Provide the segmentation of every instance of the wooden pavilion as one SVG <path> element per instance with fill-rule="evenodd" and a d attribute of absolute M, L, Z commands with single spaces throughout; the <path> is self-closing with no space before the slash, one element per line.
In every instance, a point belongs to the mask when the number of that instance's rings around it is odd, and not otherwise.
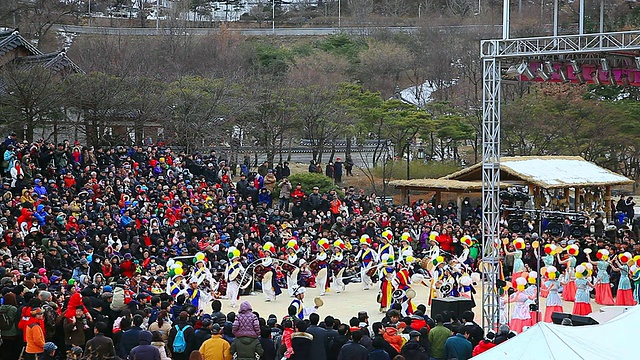
<path fill-rule="evenodd" d="M 541 208 L 564 211 L 584 211 L 588 213 L 596 211 L 604 211 L 609 219 L 612 215 L 611 202 L 611 187 L 634 184 L 633 180 L 592 163 L 578 156 L 529 156 L 525 157 L 501 157 L 501 190 L 516 186 L 526 188 L 532 200 L 530 208 L 541 209 Z M 465 195 L 482 193 L 482 164 L 479 163 L 438 179 L 395 180 L 389 183 L 401 191 L 404 203 L 409 191 L 434 193 L 437 203 L 442 203 L 442 193 L 454 193 L 459 210 Z M 573 201 L 570 200 L 573 192 Z"/>

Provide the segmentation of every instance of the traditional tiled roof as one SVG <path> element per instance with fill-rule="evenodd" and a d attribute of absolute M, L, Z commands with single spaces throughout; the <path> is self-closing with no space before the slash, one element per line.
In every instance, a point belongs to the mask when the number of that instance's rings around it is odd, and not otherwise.
<path fill-rule="evenodd" d="M 68 72 L 79 73 L 83 73 L 83 70 L 78 67 L 72 60 L 68 58 L 65 51 L 62 51 L 45 54 L 21 57 L 16 60 L 20 67 L 25 69 L 30 68 L 35 65 L 39 65 L 49 70 L 55 74 Z"/>
<path fill-rule="evenodd" d="M 21 46 L 25 48 L 31 55 L 40 55 L 43 53 L 27 40 L 19 34 L 18 30 L 9 30 L 0 32 L 0 57 L 1 57 Z"/>
<path fill-rule="evenodd" d="M 9 30 L 7 31 L 0 31 L 0 58 L 20 47 L 26 49 L 29 55 L 16 58 L 14 61 L 22 68 L 29 68 L 36 64 L 44 67 L 50 70 L 55 74 L 62 73 L 82 73 L 83 71 L 67 56 L 65 51 L 54 52 L 45 54 L 19 34 L 18 30 Z"/>

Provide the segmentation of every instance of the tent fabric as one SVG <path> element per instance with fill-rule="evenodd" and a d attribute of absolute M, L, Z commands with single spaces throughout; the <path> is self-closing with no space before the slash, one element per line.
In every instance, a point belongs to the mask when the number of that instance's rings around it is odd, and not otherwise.
<path fill-rule="evenodd" d="M 640 306 L 635 306 L 619 316 L 604 324 L 587 326 L 571 327 L 545 323 L 539 323 L 513 338 L 473 358 L 475 360 L 496 360 L 500 359 L 521 360 L 538 360 L 543 359 L 556 360 L 606 360 L 635 359 L 640 358 L 640 353 L 634 345 L 638 340 L 637 324 L 640 323 Z"/>

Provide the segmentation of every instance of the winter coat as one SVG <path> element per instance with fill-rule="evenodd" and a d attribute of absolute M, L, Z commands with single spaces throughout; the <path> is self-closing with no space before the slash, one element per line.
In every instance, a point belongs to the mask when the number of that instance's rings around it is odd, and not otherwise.
<path fill-rule="evenodd" d="M 33 322 L 26 326 L 26 345 L 25 352 L 31 354 L 35 354 L 44 352 L 45 336 L 42 328 L 38 322 Z"/>
<path fill-rule="evenodd" d="M 173 344 L 175 340 L 178 331 L 176 327 L 183 329 L 183 333 L 186 344 L 188 344 L 194 334 L 194 328 L 191 326 L 184 328 L 189 324 L 185 321 L 179 319 L 173 323 L 171 329 L 169 333 L 168 347 L 171 352 L 173 349 Z"/>
<path fill-rule="evenodd" d="M 472 354 L 474 357 L 496 346 L 497 345 L 489 341 L 483 340 L 481 340 L 478 345 L 474 347 Z"/>
<path fill-rule="evenodd" d="M 258 339 L 254 338 L 246 337 L 237 337 L 231 345 L 230 350 L 231 355 L 237 360 L 252 360 L 256 359 L 256 355 L 257 353 L 261 358 L 264 352 L 260 343 Z"/>
<path fill-rule="evenodd" d="M 267 338 L 262 338 L 262 336 L 259 340 L 263 349 L 264 352 L 262 358 L 261 356 L 261 360 L 276 360 L 276 350 L 274 342 L 271 339 Z"/>
<path fill-rule="evenodd" d="M 401 351 L 401 355 L 405 357 L 406 360 L 429 360 L 429 354 L 425 350 L 420 344 L 420 343 L 414 340 L 410 340 L 402 347 Z"/>
<path fill-rule="evenodd" d="M 86 342 L 85 337 L 85 332 L 83 327 L 83 323 L 82 319 L 76 318 L 75 323 L 66 318 L 65 318 L 63 322 L 65 341 L 65 345 L 74 345 L 84 347 Z"/>
<path fill-rule="evenodd" d="M 362 345 L 358 343 L 352 342 L 354 341 L 350 341 L 341 348 L 337 360 L 366 360 L 368 355 L 368 350 Z"/>
<path fill-rule="evenodd" d="M 368 360 L 391 360 L 390 356 L 388 352 L 382 349 L 375 349 L 370 352 L 368 356 Z"/>
<path fill-rule="evenodd" d="M 147 331 L 142 331 L 140 335 L 139 345 L 133 348 L 129 354 L 129 360 L 161 360 L 161 355 L 157 347 L 151 345 L 151 341 L 152 337 L 151 333 Z"/>
<path fill-rule="evenodd" d="M 187 349 L 188 353 L 199 349 L 203 343 L 211 337 L 211 330 L 201 328 L 194 331 L 194 334 L 187 345 Z"/>
<path fill-rule="evenodd" d="M 275 189 L 276 181 L 277 181 L 276 176 L 272 173 L 267 173 L 264 177 L 264 185 L 269 191 L 273 191 L 274 187 Z"/>
<path fill-rule="evenodd" d="M 291 345 L 293 349 L 293 353 L 289 360 L 308 360 L 314 358 L 313 349 L 314 349 L 313 344 L 314 337 L 310 333 L 304 332 L 294 332 L 291 337 Z"/>
<path fill-rule="evenodd" d="M 12 327 L 7 330 L 2 330 L 2 336 L 7 337 L 18 336 L 18 331 L 17 327 L 18 319 L 17 313 L 18 311 L 16 307 L 12 305 L 0 305 L 0 311 L 6 311 L 8 317 L 11 322 L 12 320 Z"/>
<path fill-rule="evenodd" d="M 308 326 L 307 333 L 313 336 L 310 348 L 310 356 L 307 360 L 325 360 L 326 358 L 327 335 L 325 329 L 317 326 Z"/>
<path fill-rule="evenodd" d="M 151 345 L 157 348 L 160 354 L 160 359 L 163 360 L 171 360 L 167 352 L 167 350 L 164 342 L 160 341 L 161 342 L 151 342 Z"/>
<path fill-rule="evenodd" d="M 384 334 L 383 335 L 384 340 L 388 343 L 399 353 L 401 350 L 404 342 L 402 336 L 398 335 L 397 333 L 397 329 L 392 327 L 387 327 Z"/>
<path fill-rule="evenodd" d="M 256 315 L 252 311 L 252 307 L 248 301 L 243 301 L 240 306 L 240 309 L 233 324 L 233 333 L 236 338 L 241 337 L 245 337 L 258 338 L 260 334 L 260 327 L 258 319 Z"/>
<path fill-rule="evenodd" d="M 199 350 L 205 360 L 231 360 L 232 358 L 230 351 L 231 345 L 218 334 L 216 334 L 202 344 Z"/>
<path fill-rule="evenodd" d="M 280 189 L 280 198 L 288 199 L 292 196 L 291 195 L 292 186 L 290 182 L 284 183 L 286 182 L 281 182 L 277 185 Z"/>
<path fill-rule="evenodd" d="M 344 345 L 348 342 L 348 338 L 344 335 L 338 335 L 334 337 L 334 339 L 330 342 L 329 347 L 329 351 L 327 359 L 330 360 L 336 360 L 338 357 L 342 347 Z"/>
<path fill-rule="evenodd" d="M 116 354 L 114 345 L 112 339 L 102 334 L 96 334 L 94 338 L 87 341 L 85 349 L 85 354 L 92 354 L 93 358 L 98 359 L 109 359 L 114 358 Z"/>

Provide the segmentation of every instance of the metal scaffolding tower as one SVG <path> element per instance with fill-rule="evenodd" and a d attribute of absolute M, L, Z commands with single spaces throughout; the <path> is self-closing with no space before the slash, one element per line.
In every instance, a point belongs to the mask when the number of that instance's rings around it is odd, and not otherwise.
<path fill-rule="evenodd" d="M 500 129 L 501 89 L 503 77 L 510 77 L 522 81 L 543 81 L 640 86 L 640 31 L 604 32 L 604 1 L 600 0 L 600 33 L 584 34 L 584 0 L 580 1 L 579 35 L 558 35 L 558 0 L 554 0 L 554 36 L 523 38 L 509 38 L 510 20 L 509 0 L 504 0 L 503 17 L 503 39 L 481 40 L 481 55 L 483 63 L 482 173 L 482 221 L 483 243 L 481 270 L 483 274 L 482 302 L 483 310 L 483 325 L 485 329 L 496 328 L 500 318 L 499 298 L 497 284 L 500 274 L 500 249 L 502 243 L 499 237 L 500 205 L 499 193 L 500 187 Z"/>

